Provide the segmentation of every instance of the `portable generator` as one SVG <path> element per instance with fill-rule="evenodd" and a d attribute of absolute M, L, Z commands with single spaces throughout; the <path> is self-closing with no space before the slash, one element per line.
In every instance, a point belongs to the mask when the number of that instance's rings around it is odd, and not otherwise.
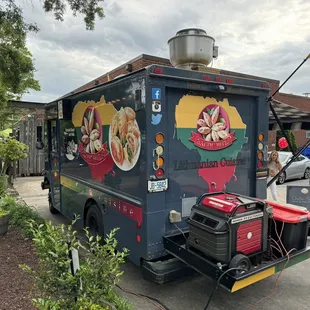
<path fill-rule="evenodd" d="M 268 204 L 263 201 L 233 193 L 223 192 L 215 192 L 201 195 L 192 209 L 191 214 L 188 220 L 189 226 L 189 234 L 186 244 L 187 248 L 191 248 L 200 252 L 217 262 L 224 264 L 229 264 L 231 268 L 238 266 L 242 260 L 249 265 L 247 268 L 251 265 L 250 258 L 254 258 L 267 251 L 268 245 L 269 219 L 269 209 Z"/>

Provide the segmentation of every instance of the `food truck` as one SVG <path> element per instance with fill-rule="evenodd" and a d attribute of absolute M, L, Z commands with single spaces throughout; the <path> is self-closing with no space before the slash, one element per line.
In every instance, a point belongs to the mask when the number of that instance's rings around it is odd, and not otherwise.
<path fill-rule="evenodd" d="M 70 219 L 80 214 L 78 224 L 82 227 L 88 227 L 92 233 L 104 235 L 117 227 L 121 228 L 117 234 L 119 248 L 128 247 L 130 261 L 141 267 L 145 277 L 160 284 L 195 270 L 216 280 L 230 268 L 236 270 L 225 275 L 221 285 L 233 292 L 272 275 L 283 268 L 289 254 L 290 266 L 309 258 L 310 250 L 307 246 L 308 212 L 294 209 L 266 200 L 268 147 L 269 85 L 265 81 L 228 76 L 207 67 L 218 52 L 214 39 L 200 29 L 184 29 L 169 40 L 171 67 L 152 65 L 90 89 L 69 95 L 46 105 L 46 130 L 45 141 L 46 165 L 42 189 L 48 189 L 49 208 L 52 213 L 60 213 Z M 283 225 L 282 235 L 277 239 L 278 230 Z M 276 242 L 271 248 L 273 238 Z"/>

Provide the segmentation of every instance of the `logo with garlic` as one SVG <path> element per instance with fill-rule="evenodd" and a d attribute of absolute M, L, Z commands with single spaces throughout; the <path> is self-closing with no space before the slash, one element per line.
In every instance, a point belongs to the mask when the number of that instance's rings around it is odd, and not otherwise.
<path fill-rule="evenodd" d="M 230 124 L 228 115 L 224 108 L 218 105 L 214 104 L 210 104 L 203 109 L 200 114 L 197 121 L 197 132 L 192 132 L 192 136 L 189 140 L 195 144 L 199 148 L 213 151 L 223 149 L 229 147 L 236 139 L 234 135 L 234 132 L 230 132 Z"/>

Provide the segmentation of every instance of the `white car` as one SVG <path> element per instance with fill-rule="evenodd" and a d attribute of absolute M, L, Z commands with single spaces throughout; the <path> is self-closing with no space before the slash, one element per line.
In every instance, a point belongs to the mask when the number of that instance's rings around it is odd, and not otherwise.
<path fill-rule="evenodd" d="M 309 179 L 310 175 L 310 160 L 306 157 L 302 155 L 299 155 L 291 165 L 283 172 L 278 176 L 278 180 L 277 183 L 279 184 L 283 184 L 286 180 L 295 179 L 300 179 L 302 178 Z M 289 152 L 279 151 L 279 159 L 282 165 L 282 166 L 286 165 L 293 155 L 292 152 Z M 270 155 L 271 151 L 267 153 Z"/>

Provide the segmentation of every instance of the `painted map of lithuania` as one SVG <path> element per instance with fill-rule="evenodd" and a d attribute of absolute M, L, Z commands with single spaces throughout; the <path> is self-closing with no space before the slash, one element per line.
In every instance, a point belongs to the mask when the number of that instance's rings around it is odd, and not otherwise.
<path fill-rule="evenodd" d="M 195 163 L 197 170 L 199 176 L 208 184 L 209 192 L 220 191 L 225 189 L 226 185 L 233 177 L 236 182 L 235 170 L 237 163 L 237 157 L 243 146 L 249 139 L 245 136 L 246 130 L 246 126 L 243 122 L 236 108 L 229 105 L 228 100 L 218 101 L 214 98 L 187 95 L 181 98 L 176 108 L 176 122 L 177 138 L 190 150 L 197 151 L 200 156 L 200 163 Z"/>

